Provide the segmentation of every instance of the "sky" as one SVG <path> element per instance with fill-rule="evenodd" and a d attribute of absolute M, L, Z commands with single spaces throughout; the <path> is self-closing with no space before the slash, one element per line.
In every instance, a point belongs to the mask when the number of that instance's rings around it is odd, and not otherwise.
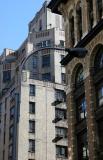
<path fill-rule="evenodd" d="M 35 15 L 36 12 L 40 9 L 42 5 L 45 0 L 0 0 L 0 54 L 2 53 L 4 48 L 9 48 L 14 50 L 18 49 L 27 36 L 28 30 L 28 23 L 32 20 Z"/>

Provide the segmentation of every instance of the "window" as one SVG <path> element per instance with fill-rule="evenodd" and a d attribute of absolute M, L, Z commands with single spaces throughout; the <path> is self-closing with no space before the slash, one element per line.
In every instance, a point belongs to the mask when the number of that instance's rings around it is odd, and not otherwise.
<path fill-rule="evenodd" d="M 77 5 L 76 9 L 76 13 L 77 25 L 78 37 L 78 41 L 81 39 L 82 35 L 82 10 L 81 6 L 82 6 L 80 1 Z"/>
<path fill-rule="evenodd" d="M 75 42 L 74 33 L 74 22 L 73 9 L 70 13 L 69 18 L 69 31 L 70 37 L 71 47 L 73 47 Z"/>
<path fill-rule="evenodd" d="M 42 67 L 49 67 L 50 65 L 50 55 L 46 55 L 42 56 Z"/>
<path fill-rule="evenodd" d="M 29 88 L 30 86 L 29 94 L 30 92 L 30 96 L 35 96 L 35 85 L 30 84 Z"/>
<path fill-rule="evenodd" d="M 51 81 L 51 74 L 49 73 L 44 73 L 46 74 L 42 74 L 42 80 L 45 81 Z"/>
<path fill-rule="evenodd" d="M 64 83 L 65 85 L 66 81 L 66 74 L 65 73 L 61 73 L 61 77 L 62 83 Z"/>
<path fill-rule="evenodd" d="M 64 41 L 62 40 L 60 40 L 60 47 L 64 47 Z"/>
<path fill-rule="evenodd" d="M 37 68 L 38 60 L 37 61 L 37 56 L 32 56 L 32 64 L 33 68 Z"/>
<path fill-rule="evenodd" d="M 35 114 L 35 102 L 29 102 L 29 113 L 31 114 Z"/>
<path fill-rule="evenodd" d="M 83 67 L 81 66 L 80 66 L 77 71 L 76 78 L 75 82 L 76 86 L 77 87 L 81 85 L 84 79 L 83 71 Z"/>
<path fill-rule="evenodd" d="M 67 136 L 67 128 L 56 127 L 56 136 L 58 136 L 66 138 Z"/>
<path fill-rule="evenodd" d="M 77 116 L 77 121 L 80 121 L 86 118 L 87 113 L 86 110 L 86 101 L 84 96 L 80 97 L 79 97 L 76 102 Z"/>
<path fill-rule="evenodd" d="M 97 72 L 101 69 L 103 68 L 103 47 L 102 47 L 98 50 L 97 55 L 95 59 L 95 71 L 97 71 Z"/>
<path fill-rule="evenodd" d="M 40 20 L 39 23 L 39 31 L 43 30 L 42 29 L 42 20 Z"/>
<path fill-rule="evenodd" d="M 98 129 L 99 143 L 99 151 L 101 152 L 102 151 L 103 153 L 103 119 L 100 119 L 98 122 Z"/>
<path fill-rule="evenodd" d="M 11 139 L 13 136 L 14 130 L 14 126 L 12 125 L 9 129 L 9 138 Z"/>
<path fill-rule="evenodd" d="M 87 132 L 81 132 L 83 133 L 79 133 L 77 136 L 77 141 L 78 155 L 78 159 L 81 160 L 88 160 L 89 159 L 88 156 L 88 150 L 87 137 Z"/>
<path fill-rule="evenodd" d="M 46 46 L 50 47 L 51 45 L 51 40 L 47 40 L 46 42 Z"/>
<path fill-rule="evenodd" d="M 9 145 L 9 157 L 10 159 L 13 155 L 13 145 Z"/>
<path fill-rule="evenodd" d="M 67 115 L 66 117 L 66 110 L 61 109 L 57 109 L 56 107 L 55 112 L 55 117 L 57 118 L 66 119 Z"/>
<path fill-rule="evenodd" d="M 103 85 L 99 87 L 98 90 L 98 104 L 100 107 L 103 106 Z"/>
<path fill-rule="evenodd" d="M 89 27 L 88 29 L 91 30 L 93 26 L 93 0 L 88 0 L 87 2 L 88 10 L 88 14 L 89 18 L 88 16 L 89 20 L 89 25 L 88 23 Z"/>
<path fill-rule="evenodd" d="M 29 123 L 29 132 L 34 133 L 35 133 L 35 121 L 30 120 Z"/>
<path fill-rule="evenodd" d="M 98 20 L 99 22 L 102 18 L 102 2 L 103 4 L 102 0 L 98 0 L 97 2 L 98 12 Z"/>
<path fill-rule="evenodd" d="M 59 159 L 59 157 L 62 158 L 67 158 L 67 147 L 61 146 L 56 146 L 56 154 Z"/>
<path fill-rule="evenodd" d="M 11 80 L 11 71 L 9 70 L 7 71 L 3 71 L 3 81 L 4 83 Z"/>
<path fill-rule="evenodd" d="M 14 118 L 15 112 L 15 106 L 13 106 L 10 110 L 10 119 Z"/>
<path fill-rule="evenodd" d="M 56 89 L 55 92 L 56 101 L 65 101 L 66 99 L 66 95 L 64 91 L 62 90 Z"/>
<path fill-rule="evenodd" d="M 29 142 L 29 152 L 35 152 L 35 140 L 30 139 Z"/>

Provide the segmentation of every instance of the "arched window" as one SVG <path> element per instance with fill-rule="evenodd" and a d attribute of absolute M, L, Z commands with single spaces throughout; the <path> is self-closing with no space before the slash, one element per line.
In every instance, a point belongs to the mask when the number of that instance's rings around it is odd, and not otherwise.
<path fill-rule="evenodd" d="M 98 21 L 102 19 L 102 0 L 97 0 L 98 13 Z"/>
<path fill-rule="evenodd" d="M 77 25 L 77 33 L 78 31 L 77 35 L 79 41 L 80 40 L 82 36 L 82 12 L 81 3 L 80 1 L 77 5 L 76 9 L 76 13 Z"/>
<path fill-rule="evenodd" d="M 84 78 L 83 73 L 83 68 L 81 64 L 77 70 L 75 81 L 76 87 L 80 85 L 83 81 Z"/>
<path fill-rule="evenodd" d="M 102 47 L 98 50 L 95 60 L 95 71 L 97 71 L 101 69 L 103 69 L 103 47 Z"/>
<path fill-rule="evenodd" d="M 91 29 L 93 25 L 93 0 L 87 0 L 87 4 L 88 12 L 88 24 L 89 22 L 88 26 L 88 30 L 92 30 Z"/>
<path fill-rule="evenodd" d="M 74 33 L 74 20 L 73 11 L 71 11 L 69 17 L 69 29 L 70 39 L 71 47 L 73 47 L 75 42 Z"/>

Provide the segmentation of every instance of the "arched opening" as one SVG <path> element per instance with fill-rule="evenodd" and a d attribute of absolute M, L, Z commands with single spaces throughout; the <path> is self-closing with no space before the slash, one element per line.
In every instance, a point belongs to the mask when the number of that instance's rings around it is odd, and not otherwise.
<path fill-rule="evenodd" d="M 73 10 L 72 10 L 69 15 L 69 29 L 70 41 L 71 45 L 69 46 L 73 47 L 75 42 L 74 28 L 74 19 Z"/>
<path fill-rule="evenodd" d="M 81 3 L 80 0 L 77 4 L 76 9 L 76 13 L 77 27 L 77 33 L 78 31 L 77 35 L 78 41 L 81 39 L 82 35 L 82 10 Z"/>
<path fill-rule="evenodd" d="M 95 113 L 96 117 L 97 127 L 98 143 L 97 141 L 98 147 L 98 159 L 103 159 L 103 45 L 99 45 L 99 47 L 96 52 L 96 55 L 94 61 L 94 76 L 93 76 L 95 87 L 96 104 L 96 108 Z"/>
<path fill-rule="evenodd" d="M 74 83 L 75 83 L 74 93 L 73 98 L 74 96 L 74 106 L 72 107 L 75 107 L 76 124 L 76 128 L 77 130 L 76 134 L 77 144 L 77 151 L 78 159 L 81 160 L 85 159 L 88 160 L 88 151 L 87 134 L 87 130 L 86 119 L 87 115 L 86 106 L 85 91 L 84 84 L 84 80 L 83 65 L 81 64 L 77 64 L 75 67 L 73 74 Z"/>

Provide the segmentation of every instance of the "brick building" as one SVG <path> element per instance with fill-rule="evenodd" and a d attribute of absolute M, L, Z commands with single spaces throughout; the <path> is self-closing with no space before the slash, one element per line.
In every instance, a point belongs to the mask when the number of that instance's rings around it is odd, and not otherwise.
<path fill-rule="evenodd" d="M 103 160 L 103 1 L 101 0 L 95 1 L 97 0 L 52 0 L 48 7 L 52 9 L 52 11 L 56 13 L 63 14 L 64 18 L 66 37 L 66 47 L 71 48 L 86 48 L 88 54 L 83 54 L 76 52 L 69 52 L 67 56 L 63 59 L 61 63 L 66 67 L 67 79 L 67 87 L 66 91 L 67 95 L 68 119 L 68 160 Z"/>

